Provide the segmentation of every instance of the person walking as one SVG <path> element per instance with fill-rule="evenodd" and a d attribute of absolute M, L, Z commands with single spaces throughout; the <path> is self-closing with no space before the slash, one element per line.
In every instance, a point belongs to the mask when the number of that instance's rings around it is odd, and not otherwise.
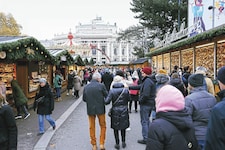
<path fill-rule="evenodd" d="M 68 77 L 67 82 L 67 96 L 71 94 L 72 96 L 72 90 L 74 86 L 74 78 L 75 74 L 73 70 L 69 70 L 71 71 L 68 73 L 67 79 Z"/>
<path fill-rule="evenodd" d="M 108 68 L 106 68 L 102 76 L 102 84 L 103 82 L 106 87 L 107 91 L 111 90 L 110 89 L 110 86 L 113 80 L 113 74 L 111 74 Z"/>
<path fill-rule="evenodd" d="M 119 131 L 121 132 L 122 146 L 124 149 L 126 146 L 126 130 L 129 126 L 130 124 L 129 120 L 128 107 L 128 103 L 130 100 L 129 92 L 128 88 L 124 88 L 124 84 L 122 83 L 123 77 L 119 76 L 114 77 L 114 81 L 113 88 L 110 90 L 108 95 L 105 101 L 106 104 L 108 104 L 111 102 L 112 102 L 111 113 L 111 127 L 114 131 L 114 135 L 115 141 L 116 143 L 114 147 L 117 149 L 121 149 L 120 148 L 119 142 L 120 144 L 119 135 Z"/>
<path fill-rule="evenodd" d="M 17 138 L 18 134 L 17 127 L 13 112 L 12 108 L 8 105 L 5 105 L 4 102 L 5 100 L 4 96 L 0 95 L 0 149 L 3 150 L 17 150 Z"/>
<path fill-rule="evenodd" d="M 91 82 L 84 87 L 83 94 L 83 101 L 86 102 L 87 111 L 89 122 L 89 130 L 92 147 L 92 150 L 97 150 L 97 146 L 95 130 L 95 118 L 98 117 L 100 128 L 100 150 L 105 150 L 104 144 L 105 144 L 106 129 L 105 110 L 105 103 L 104 99 L 107 97 L 108 93 L 104 84 L 101 83 L 101 74 L 97 72 L 96 72 L 92 75 L 92 79 Z"/>
<path fill-rule="evenodd" d="M 192 119 L 185 108 L 185 102 L 183 94 L 175 87 L 168 84 L 161 87 L 157 93 L 155 101 L 156 101 L 156 119 L 150 124 L 149 129 L 147 142 L 146 146 L 146 150 L 198 150 L 198 143 L 195 136 L 193 124 Z"/>
<path fill-rule="evenodd" d="M 142 82 L 140 85 L 136 86 L 129 86 L 129 90 L 139 90 L 140 94 L 139 99 L 140 110 L 140 114 L 142 129 L 142 135 L 143 139 L 138 140 L 137 142 L 141 144 L 146 144 L 148 136 L 150 120 L 149 118 L 151 113 L 155 108 L 155 102 L 156 90 L 156 86 L 155 84 L 150 77 L 152 71 L 151 67 L 145 67 L 141 70 L 142 76 Z"/>
<path fill-rule="evenodd" d="M 225 126 L 224 122 L 225 118 L 225 66 L 224 66 L 220 68 L 218 72 L 217 79 L 219 83 L 220 91 L 220 92 L 216 94 L 221 98 L 221 101 L 219 102 L 212 108 L 210 117 L 207 129 L 205 146 L 205 150 L 224 150 L 225 148 Z"/>
<path fill-rule="evenodd" d="M 179 76 L 178 73 L 173 73 L 170 78 L 169 84 L 175 87 L 181 91 L 185 98 L 186 94 L 187 96 L 187 91 L 185 85 L 182 80 Z"/>
<path fill-rule="evenodd" d="M 62 81 L 63 80 L 61 74 L 60 70 L 56 70 L 55 75 L 54 81 L 53 81 L 55 92 L 56 90 L 56 96 L 57 100 L 55 101 L 61 101 L 62 100 L 61 95 Z"/>
<path fill-rule="evenodd" d="M 214 87 L 212 80 L 208 77 L 207 76 L 207 69 L 206 68 L 202 66 L 200 66 L 196 67 L 195 75 L 196 74 L 203 74 L 204 78 L 203 82 L 203 86 L 204 86 L 206 91 L 207 91 L 215 96 L 215 92 Z"/>
<path fill-rule="evenodd" d="M 5 81 L 4 83 L 1 76 L 0 79 L 0 93 L 4 98 L 4 104 L 8 104 L 7 100 L 6 99 L 6 86 Z"/>
<path fill-rule="evenodd" d="M 134 104 L 135 112 L 137 112 L 138 102 L 139 94 L 139 90 L 129 90 L 130 95 L 129 108 L 129 113 L 131 113 L 132 105 L 133 102 Z M 134 71 L 133 75 L 132 73 L 133 84 L 131 85 L 136 86 L 138 85 L 139 78 L 137 72 L 138 71 Z"/>
<path fill-rule="evenodd" d="M 15 119 L 20 119 L 22 118 L 21 111 L 22 110 L 24 114 L 24 119 L 27 119 L 30 115 L 30 114 L 27 109 L 27 102 L 28 100 L 23 91 L 16 80 L 11 77 L 8 80 L 8 81 L 11 85 L 12 89 L 12 93 L 15 104 L 17 111 L 17 116 L 15 116 Z"/>
<path fill-rule="evenodd" d="M 54 109 L 54 100 L 52 91 L 50 87 L 45 78 L 40 78 L 39 81 L 40 84 L 39 93 L 36 94 L 35 99 L 34 105 L 33 108 L 35 112 L 37 108 L 38 119 L 39 125 L 39 133 L 37 134 L 38 136 L 44 134 L 45 130 L 44 129 L 44 117 L 52 127 L 54 131 L 56 127 L 56 124 L 54 120 L 53 120 L 51 116 L 52 112 Z"/>
<path fill-rule="evenodd" d="M 186 106 L 188 112 L 192 117 L 193 122 L 195 130 L 195 134 L 199 145 L 201 150 L 204 150 L 204 146 L 206 133 L 207 129 L 208 121 L 211 114 L 211 110 L 216 103 L 216 98 L 211 94 L 204 89 L 203 84 L 204 77 L 203 74 L 193 74 L 189 76 L 188 81 L 188 86 L 190 90 L 190 94 L 185 97 L 185 108 Z"/>
<path fill-rule="evenodd" d="M 75 74 L 74 79 L 74 96 L 77 98 L 79 98 L 79 92 L 82 86 L 82 80 L 78 74 Z"/>

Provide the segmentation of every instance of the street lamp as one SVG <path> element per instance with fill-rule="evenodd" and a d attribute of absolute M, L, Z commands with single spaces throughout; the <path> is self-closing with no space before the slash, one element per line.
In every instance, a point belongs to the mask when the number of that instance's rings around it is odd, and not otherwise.
<path fill-rule="evenodd" d="M 214 17 L 215 11 L 216 6 L 215 8 L 214 5 L 214 0 L 213 1 L 213 6 L 209 6 L 208 9 L 208 10 L 212 10 L 212 28 L 214 28 L 214 23 L 215 15 Z"/>

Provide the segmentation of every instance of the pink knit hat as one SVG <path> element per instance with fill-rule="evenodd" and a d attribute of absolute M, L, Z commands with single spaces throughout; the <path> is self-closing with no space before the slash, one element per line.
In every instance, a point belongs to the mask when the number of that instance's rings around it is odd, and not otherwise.
<path fill-rule="evenodd" d="M 185 105 L 184 97 L 182 93 L 175 87 L 171 85 L 165 85 L 157 92 L 156 99 L 156 112 L 162 112 L 175 111 L 179 111 L 184 109 Z"/>

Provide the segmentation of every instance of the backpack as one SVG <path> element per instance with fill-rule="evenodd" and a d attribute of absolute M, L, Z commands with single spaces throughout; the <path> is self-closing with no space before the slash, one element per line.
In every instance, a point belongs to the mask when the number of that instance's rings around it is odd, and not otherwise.
<path fill-rule="evenodd" d="M 58 85 L 61 85 L 62 83 L 62 79 L 60 78 L 58 78 Z"/>

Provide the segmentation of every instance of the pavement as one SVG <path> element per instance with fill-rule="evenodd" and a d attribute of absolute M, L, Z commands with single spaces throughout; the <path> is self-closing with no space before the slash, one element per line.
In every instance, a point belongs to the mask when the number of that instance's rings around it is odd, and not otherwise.
<path fill-rule="evenodd" d="M 78 99 L 71 95 L 67 96 L 65 91 L 61 94 L 62 99 L 63 100 L 59 102 L 55 102 L 55 108 L 51 116 L 56 122 L 56 129 L 52 131 L 52 128 L 46 120 L 45 121 L 45 129 L 46 129 L 45 133 L 41 136 L 37 136 L 38 130 L 39 132 L 38 125 L 38 118 L 37 113 L 33 111 L 32 107 L 29 106 L 29 111 L 31 115 L 25 120 L 24 119 L 20 119 L 16 120 L 17 125 L 18 129 L 18 150 L 45 150 L 48 144 L 48 143 L 54 134 L 54 133 L 63 123 L 82 100 L 82 98 L 83 86 L 79 94 L 81 95 Z"/>
<path fill-rule="evenodd" d="M 38 130 L 38 120 L 36 112 L 30 109 L 31 116 L 25 120 L 21 119 L 17 120 L 18 134 L 18 150 L 91 150 L 91 146 L 89 136 L 89 132 L 88 117 L 86 111 L 86 104 L 82 101 L 82 97 L 83 87 L 80 92 L 80 96 L 77 100 L 73 95 L 66 96 L 66 92 L 62 93 L 62 98 L 63 100 L 59 102 L 55 102 L 55 108 L 51 117 L 56 120 L 56 128 L 54 131 L 45 119 L 45 128 L 46 130 L 44 134 L 40 136 L 37 136 Z M 124 150 L 138 150 L 145 149 L 145 145 L 137 143 L 137 140 L 142 138 L 141 134 L 140 115 L 138 111 L 138 113 L 132 112 L 130 115 L 130 130 L 127 130 L 126 136 L 127 146 Z M 107 150 L 114 150 L 114 145 L 115 143 L 113 131 L 110 127 L 110 117 L 106 116 L 107 126 L 106 141 L 105 146 Z M 96 129 L 96 135 L 98 139 L 100 130 L 97 124 Z M 106 112 L 108 112 L 110 105 L 106 105 Z"/>

